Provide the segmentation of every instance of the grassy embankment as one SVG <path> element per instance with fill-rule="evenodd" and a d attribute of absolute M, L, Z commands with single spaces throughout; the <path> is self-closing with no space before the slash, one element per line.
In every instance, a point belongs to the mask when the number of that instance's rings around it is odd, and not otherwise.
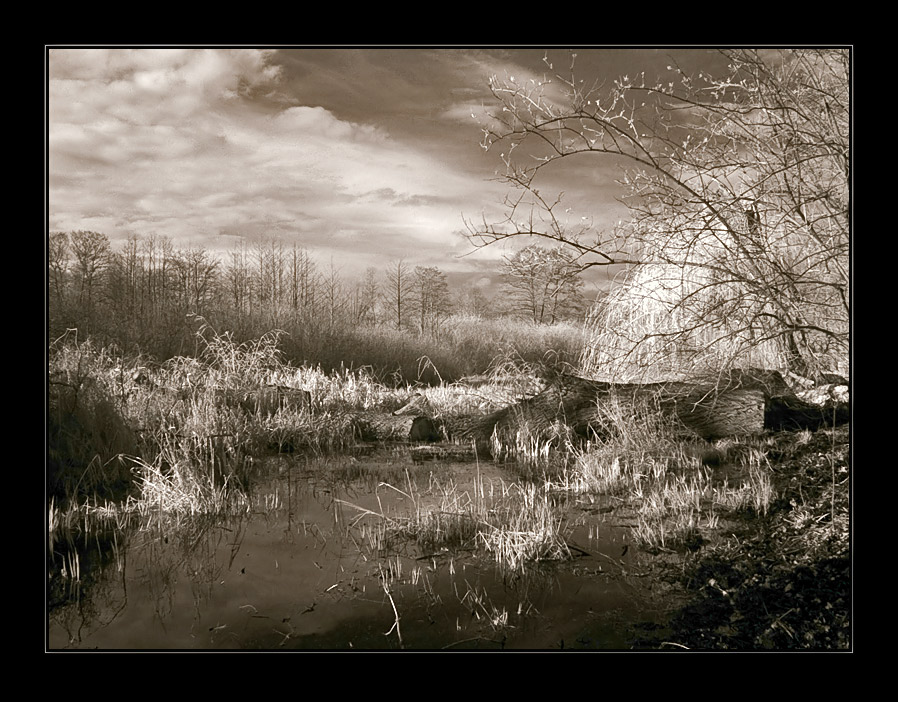
<path fill-rule="evenodd" d="M 321 366 L 288 364 L 282 350 L 286 336 L 273 332 L 242 344 L 205 326 L 197 333 L 196 356 L 178 356 L 134 374 L 146 361 L 122 358 L 114 349 L 65 337 L 52 344 L 49 355 L 48 420 L 48 489 L 57 521 L 65 511 L 109 512 L 113 502 L 130 511 L 160 510 L 175 513 L 212 513 L 232 507 L 254 470 L 254 462 L 268 451 L 289 449 L 320 453 L 347 450 L 368 439 L 370 424 L 402 405 L 410 395 L 409 386 L 368 366 L 325 371 Z M 562 348 L 557 356 L 573 358 L 579 345 L 580 330 L 570 325 L 530 332 L 501 321 L 493 326 L 479 326 L 481 352 L 490 343 L 508 359 L 542 355 L 545 347 Z M 239 402 L 273 385 L 307 392 L 311 402 L 297 405 Z M 413 337 L 402 347 L 402 338 L 382 329 L 364 343 L 385 342 L 389 347 L 379 353 L 403 359 L 420 349 L 421 340 Z M 469 336 L 459 328 L 440 342 L 470 365 Z M 484 393 L 456 398 L 470 413 L 483 410 Z M 443 378 L 430 357 L 418 357 L 416 371 Z M 506 387 L 492 402 L 508 403 L 514 400 Z M 506 373 L 505 366 L 493 366 L 496 377 Z"/>

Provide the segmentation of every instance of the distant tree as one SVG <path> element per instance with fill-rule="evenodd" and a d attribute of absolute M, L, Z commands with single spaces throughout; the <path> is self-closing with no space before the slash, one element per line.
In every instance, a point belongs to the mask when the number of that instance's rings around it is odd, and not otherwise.
<path fill-rule="evenodd" d="M 251 269 L 252 265 L 245 241 L 241 239 L 232 251 L 228 252 L 227 265 L 224 271 L 223 283 L 227 297 L 234 312 L 240 315 L 246 314 L 251 310 L 252 292 L 252 286 Z"/>
<path fill-rule="evenodd" d="M 175 256 L 173 243 L 170 238 L 153 234 L 141 240 L 141 254 L 144 272 L 141 297 L 148 310 L 148 315 L 153 319 L 158 319 L 164 316 L 168 310 L 174 286 L 173 280 L 174 260 Z"/>
<path fill-rule="evenodd" d="M 319 292 L 320 280 L 316 263 L 306 249 L 298 248 L 295 243 L 292 249 L 290 263 L 290 299 L 293 310 L 300 313 L 307 318 L 313 314 Z"/>
<path fill-rule="evenodd" d="M 386 283 L 384 289 L 384 296 L 385 306 L 397 330 L 401 330 L 407 314 L 408 297 L 412 283 L 410 269 L 403 259 L 398 259 L 388 268 L 386 274 Z"/>
<path fill-rule="evenodd" d="M 532 245 L 505 257 L 501 270 L 505 277 L 505 285 L 513 313 L 536 323 L 554 323 L 560 319 L 577 313 L 581 305 L 579 293 L 583 283 L 580 277 L 581 267 L 576 261 L 575 255 L 561 247 L 549 249 Z"/>
<path fill-rule="evenodd" d="M 199 315 L 205 314 L 208 308 L 216 299 L 218 276 L 219 261 L 202 248 L 193 246 L 178 251 L 173 260 L 176 277 L 179 306 L 181 310 Z"/>
<path fill-rule="evenodd" d="M 256 271 L 256 296 L 260 308 L 269 311 L 275 319 L 283 301 L 286 284 L 286 268 L 285 255 L 282 241 L 275 238 L 264 238 L 255 242 L 254 251 Z"/>
<path fill-rule="evenodd" d="M 374 325 L 378 322 L 377 308 L 379 285 L 377 278 L 377 269 L 370 267 L 366 269 L 364 280 L 355 286 L 353 306 L 353 319 L 356 324 L 363 324 Z"/>
<path fill-rule="evenodd" d="M 343 280 L 339 273 L 339 268 L 331 261 L 330 265 L 321 282 L 322 297 L 326 307 L 328 329 L 334 329 L 340 321 L 344 319 L 348 302 Z"/>
<path fill-rule="evenodd" d="M 48 239 L 48 266 L 49 284 L 51 296 L 51 304 L 54 299 L 59 304 L 63 304 L 65 300 L 65 291 L 69 269 L 69 238 L 67 232 L 51 232 Z"/>
<path fill-rule="evenodd" d="M 465 288 L 456 294 L 455 310 L 463 314 L 479 317 L 488 317 L 493 315 L 494 311 L 493 306 L 479 287 L 474 286 Z"/>
<path fill-rule="evenodd" d="M 109 303 L 116 313 L 126 319 L 136 321 L 142 311 L 141 306 L 142 297 L 140 288 L 143 275 L 143 266 L 140 257 L 140 238 L 135 234 L 130 234 L 120 248 L 110 254 L 109 261 L 107 284 Z"/>
<path fill-rule="evenodd" d="M 450 309 L 450 302 L 448 286 L 445 274 L 438 268 L 417 266 L 414 270 L 414 281 L 411 296 L 412 307 L 416 314 L 418 321 L 418 326 L 421 333 L 434 333 L 438 328 L 441 321 L 448 313 Z"/>
<path fill-rule="evenodd" d="M 110 246 L 108 238 L 103 234 L 97 232 L 80 230 L 70 233 L 70 245 L 72 254 L 74 258 L 74 265 L 72 270 L 78 297 L 78 302 L 84 312 L 88 314 L 92 311 L 97 293 L 97 289 L 101 286 L 103 281 L 102 276 L 108 266 L 110 255 Z"/>

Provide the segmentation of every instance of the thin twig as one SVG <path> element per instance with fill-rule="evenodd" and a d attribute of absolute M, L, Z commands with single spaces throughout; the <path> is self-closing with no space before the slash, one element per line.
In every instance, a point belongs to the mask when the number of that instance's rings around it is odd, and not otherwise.
<path fill-rule="evenodd" d="M 389 600 L 394 611 L 395 619 L 393 626 L 383 635 L 388 636 L 393 630 L 395 628 L 399 642 L 400 648 L 404 648 L 399 623 L 400 618 L 394 601 L 390 592 L 389 587 L 384 581 L 383 584 L 383 589 Z"/>

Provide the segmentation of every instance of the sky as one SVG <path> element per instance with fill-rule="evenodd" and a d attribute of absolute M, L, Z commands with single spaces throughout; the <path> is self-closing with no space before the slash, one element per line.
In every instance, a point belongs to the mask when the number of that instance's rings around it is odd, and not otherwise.
<path fill-rule="evenodd" d="M 370 265 L 382 271 L 401 258 L 411 265 L 437 266 L 454 280 L 487 288 L 497 284 L 498 263 L 510 250 L 497 247 L 475 250 L 466 235 L 465 220 L 497 219 L 509 187 L 496 179 L 504 171 L 499 149 L 484 151 L 480 144 L 487 111 L 496 105 L 488 86 L 490 76 L 542 79 L 547 74 L 546 55 L 557 70 L 571 61 L 568 49 L 441 48 L 49 47 L 46 52 L 48 231 L 94 230 L 105 234 L 114 246 L 132 234 L 169 236 L 177 247 L 198 246 L 225 257 L 242 240 L 251 245 L 263 237 L 306 249 L 322 267 L 333 265 L 348 277 L 361 277 Z M 580 217 L 591 218 L 598 229 L 609 229 L 627 216 L 620 202 L 617 165 L 597 161 L 553 169 L 546 187 L 563 190 Z M 577 48 L 577 73 L 606 82 L 625 74 L 663 75 L 672 58 L 702 68 L 709 60 L 709 50 L 657 48 L 631 49 Z"/>

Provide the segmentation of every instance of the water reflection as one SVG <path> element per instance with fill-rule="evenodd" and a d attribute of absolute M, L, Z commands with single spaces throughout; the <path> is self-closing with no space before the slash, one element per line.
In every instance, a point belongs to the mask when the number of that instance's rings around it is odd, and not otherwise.
<path fill-rule="evenodd" d="M 77 544 L 57 542 L 50 551 L 49 648 L 150 649 L 320 649 L 337 650 L 364 649 L 627 648 L 627 622 L 651 616 L 640 580 L 621 577 L 625 569 L 636 567 L 626 528 L 604 523 L 602 513 L 579 510 L 569 534 L 575 560 L 566 564 L 535 564 L 523 574 L 505 573 L 468 547 L 431 547 L 374 526 L 378 519 L 399 519 L 435 496 L 435 486 L 477 484 L 499 489 L 516 478 L 496 464 L 411 464 L 402 460 L 338 459 L 316 462 L 280 456 L 271 466 L 270 475 L 253 488 L 252 510 L 223 521 L 197 518 L 91 536 Z M 80 586 L 62 573 L 75 552 L 80 560 Z"/>

